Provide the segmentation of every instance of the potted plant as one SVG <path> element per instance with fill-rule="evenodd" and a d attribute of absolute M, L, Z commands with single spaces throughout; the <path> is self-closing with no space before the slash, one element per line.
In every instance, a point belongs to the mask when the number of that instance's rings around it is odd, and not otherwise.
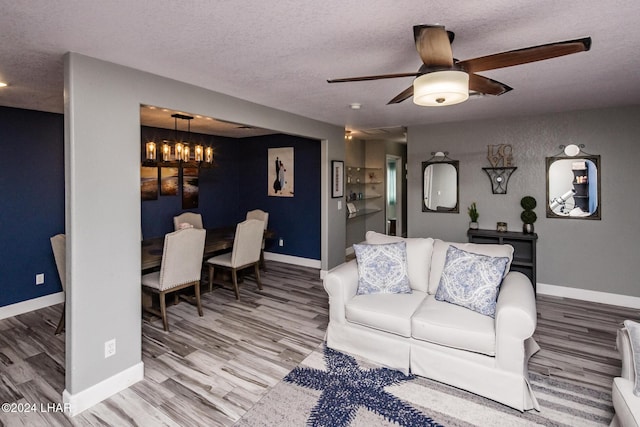
<path fill-rule="evenodd" d="M 529 234 L 534 233 L 534 223 L 537 219 L 537 215 L 533 210 L 537 205 L 536 199 L 531 196 L 526 196 L 521 199 L 521 205 L 524 210 L 521 214 L 521 219 L 523 222 L 523 232 Z"/>
<path fill-rule="evenodd" d="M 468 208 L 468 212 L 470 219 L 469 228 L 472 229 L 477 229 L 479 228 L 478 223 L 479 214 L 477 210 L 476 204 L 474 201 Z"/>

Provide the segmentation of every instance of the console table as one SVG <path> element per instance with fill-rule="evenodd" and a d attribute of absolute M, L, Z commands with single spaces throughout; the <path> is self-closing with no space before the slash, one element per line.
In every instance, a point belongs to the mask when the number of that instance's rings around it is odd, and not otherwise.
<path fill-rule="evenodd" d="M 483 244 L 510 244 L 514 249 L 513 259 L 510 269 L 512 271 L 519 271 L 526 275 L 531 281 L 534 289 L 534 294 L 536 291 L 536 245 L 538 236 L 534 233 L 530 234 L 510 231 L 500 232 L 493 230 L 473 229 L 469 229 L 467 233 L 469 242 Z"/>

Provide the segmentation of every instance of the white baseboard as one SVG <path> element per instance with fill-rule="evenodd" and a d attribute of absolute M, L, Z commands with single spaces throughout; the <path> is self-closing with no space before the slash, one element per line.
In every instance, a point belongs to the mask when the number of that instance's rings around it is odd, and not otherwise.
<path fill-rule="evenodd" d="M 353 246 L 350 246 L 346 248 L 345 252 L 345 256 L 349 256 L 354 255 L 355 252 Z"/>
<path fill-rule="evenodd" d="M 536 289 L 538 294 L 562 297 L 606 304 L 630 308 L 636 309 L 640 309 L 640 297 L 630 296 L 582 289 L 548 284 L 537 283 Z"/>
<path fill-rule="evenodd" d="M 72 417 L 97 404 L 117 393 L 129 387 L 144 378 L 144 365 L 142 361 L 135 365 L 84 390 L 78 393 L 74 394 L 69 393 L 66 389 L 63 392 L 63 402 L 69 411 L 69 415 Z"/>
<path fill-rule="evenodd" d="M 264 256 L 266 260 L 271 260 L 301 266 L 321 269 L 321 261 L 319 260 L 312 259 L 281 254 L 269 252 L 265 252 Z"/>
<path fill-rule="evenodd" d="M 60 292 L 48 295 L 1 307 L 0 308 L 0 319 L 4 319 L 50 306 L 64 302 L 64 292 Z"/>

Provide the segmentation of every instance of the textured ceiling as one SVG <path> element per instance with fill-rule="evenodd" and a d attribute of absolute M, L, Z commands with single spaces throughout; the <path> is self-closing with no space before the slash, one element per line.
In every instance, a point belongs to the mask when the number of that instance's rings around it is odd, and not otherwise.
<path fill-rule="evenodd" d="M 0 90 L 0 105 L 54 112 L 63 112 L 63 53 L 72 51 L 175 79 L 278 109 L 353 129 L 397 128 L 403 126 L 613 106 L 640 104 L 640 56 L 636 53 L 640 42 L 640 0 L 511 0 L 463 1 L 385 0 L 379 1 L 207 0 L 179 2 L 164 0 L 57 1 L 45 0 L 14 1 L 0 0 L 0 79 L 11 86 Z M 340 84 L 326 84 L 328 78 L 417 71 L 421 63 L 413 42 L 412 26 L 419 23 L 442 24 L 457 35 L 453 44 L 454 56 L 460 60 L 529 46 L 589 36 L 593 39 L 591 51 L 550 60 L 481 73 L 515 88 L 501 97 L 478 97 L 458 105 L 440 108 L 418 107 L 409 100 L 397 105 L 385 105 L 391 98 L 411 84 L 411 78 Z M 361 110 L 350 110 L 349 103 L 362 103 Z M 166 127 L 174 127 L 170 116 Z"/>

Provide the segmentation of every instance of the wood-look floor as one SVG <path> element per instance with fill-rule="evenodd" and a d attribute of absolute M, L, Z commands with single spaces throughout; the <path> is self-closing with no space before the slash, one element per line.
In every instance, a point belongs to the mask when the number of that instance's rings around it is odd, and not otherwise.
<path fill-rule="evenodd" d="M 195 307 L 184 302 L 168 308 L 171 333 L 164 333 L 160 319 L 143 322 L 142 356 L 145 367 L 144 380 L 71 419 L 60 413 L 0 413 L 0 425 L 49 426 L 53 425 L 102 426 L 128 425 L 147 426 L 166 425 L 170 426 L 231 425 L 322 342 L 327 323 L 328 301 L 317 270 L 268 261 L 268 270 L 263 276 L 264 289 L 261 293 L 250 279 L 241 285 L 241 298 L 236 302 L 232 289 L 218 289 L 203 295 L 204 318 L 198 317 Z M 610 392 L 612 378 L 620 373 L 620 360 L 615 347 L 615 332 L 625 318 L 640 319 L 638 310 L 543 296 L 538 296 L 539 323 L 535 336 L 542 349 L 530 362 L 530 371 L 601 387 L 603 392 Z M 58 305 L 0 321 L 0 402 L 41 403 L 59 403 L 64 386 L 64 335 L 53 335 L 62 305 Z"/>

